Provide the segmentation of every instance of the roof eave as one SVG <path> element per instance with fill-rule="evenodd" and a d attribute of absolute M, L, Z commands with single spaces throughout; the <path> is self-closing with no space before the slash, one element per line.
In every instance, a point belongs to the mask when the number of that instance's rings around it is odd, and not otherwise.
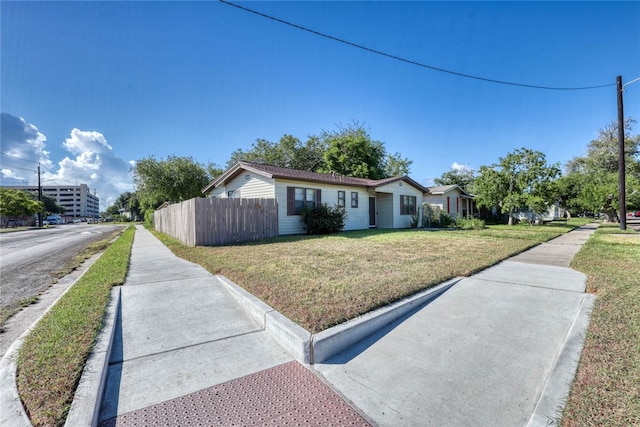
<path fill-rule="evenodd" d="M 216 178 L 202 190 L 202 194 L 208 194 L 216 188 L 223 184 L 227 183 L 242 173 L 242 171 L 249 171 L 260 175 L 268 178 L 272 178 L 273 176 L 266 172 L 259 169 L 254 168 L 249 164 L 242 161 L 239 161 Z"/>

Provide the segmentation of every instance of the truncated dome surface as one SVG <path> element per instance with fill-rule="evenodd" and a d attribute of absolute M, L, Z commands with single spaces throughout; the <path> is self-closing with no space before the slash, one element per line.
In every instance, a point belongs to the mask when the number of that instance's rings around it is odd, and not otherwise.
<path fill-rule="evenodd" d="M 314 425 L 331 426 L 368 426 L 369 424 L 334 392 L 305 367 L 296 362 L 291 362 L 181 397 L 103 421 L 98 427 L 191 425 L 210 426 L 253 426 L 266 425 L 283 426 Z"/>

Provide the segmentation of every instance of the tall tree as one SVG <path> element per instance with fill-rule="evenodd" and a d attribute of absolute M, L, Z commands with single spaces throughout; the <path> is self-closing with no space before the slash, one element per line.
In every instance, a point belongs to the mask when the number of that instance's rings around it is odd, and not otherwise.
<path fill-rule="evenodd" d="M 324 153 L 326 149 L 326 144 L 317 137 L 313 136 L 309 137 L 306 143 L 303 145 L 299 139 L 291 135 L 284 135 L 278 143 L 271 142 L 264 139 L 259 139 L 254 143 L 249 151 L 244 151 L 240 149 L 233 152 L 230 159 L 227 163 L 227 168 L 239 161 L 250 161 L 270 165 L 314 172 L 322 168 L 324 164 Z"/>
<path fill-rule="evenodd" d="M 565 168 L 565 175 L 556 182 L 557 199 L 575 213 L 584 211 L 593 212 L 604 212 L 611 221 L 618 221 L 619 217 L 617 212 L 618 202 L 618 129 L 617 122 L 613 122 L 598 131 L 597 137 L 587 145 L 586 155 L 573 158 L 567 164 Z M 632 129 L 635 121 L 629 117 L 625 122 L 625 149 L 626 197 L 627 206 L 640 209 L 640 135 L 632 135 Z"/>
<path fill-rule="evenodd" d="M 154 155 L 137 161 L 133 169 L 134 181 L 141 209 L 146 215 L 151 212 L 159 205 L 166 201 L 178 202 L 202 196 L 202 190 L 214 177 L 210 175 L 210 171 L 220 170 L 214 164 L 204 165 L 197 162 L 191 157 L 170 156 L 165 160 L 157 160 Z"/>
<path fill-rule="evenodd" d="M 111 216 L 120 215 L 120 210 L 122 209 L 130 214 L 130 219 L 133 219 L 141 217 L 140 203 L 139 202 L 137 193 L 133 192 L 126 191 L 118 196 L 114 203 L 106 209 L 105 213 Z"/>
<path fill-rule="evenodd" d="M 517 209 L 528 208 L 535 212 L 539 213 L 547 209 L 553 202 L 553 194 L 551 190 L 551 183 L 560 173 L 558 165 L 547 165 L 545 156 L 542 152 L 521 148 L 499 159 L 499 163 L 489 166 L 481 166 L 478 176 L 475 181 L 475 199 L 478 207 L 488 207 L 499 206 L 502 213 L 509 214 L 509 225 L 513 225 L 513 214 Z"/>
<path fill-rule="evenodd" d="M 324 155 L 325 164 L 323 172 L 334 173 L 347 176 L 375 179 L 386 178 L 385 165 L 386 152 L 383 143 L 372 139 L 366 130 L 358 122 L 333 132 L 324 131 L 320 138 L 325 141 L 328 147 Z"/>
<path fill-rule="evenodd" d="M 390 177 L 403 176 L 409 175 L 410 171 L 410 167 L 413 161 L 406 158 L 402 158 L 399 152 L 392 155 L 387 153 L 384 166 L 384 172 L 386 177 Z"/>
<path fill-rule="evenodd" d="M 42 196 L 42 201 L 44 208 L 45 214 L 64 214 L 66 210 L 63 206 L 59 205 L 54 197 L 44 194 Z M 35 194 L 33 195 L 34 201 L 37 196 Z"/>
<path fill-rule="evenodd" d="M 276 166 L 314 172 L 335 173 L 348 176 L 371 178 L 376 179 L 394 176 L 408 175 L 412 161 L 401 157 L 400 153 L 391 154 L 387 153 L 382 142 L 373 140 L 363 126 L 356 122 L 333 132 L 325 131 L 318 136 L 311 135 L 304 144 L 297 138 L 291 135 L 284 135 L 277 143 L 262 139 L 257 140 L 247 152 L 240 149 L 233 152 L 227 164 L 228 168 L 240 161 L 249 161 Z"/>
<path fill-rule="evenodd" d="M 27 216 L 31 216 L 43 210 L 43 203 L 33 199 L 32 195 L 24 191 L 12 189 L 0 188 L 0 216 L 6 218 L 15 219 Z"/>
<path fill-rule="evenodd" d="M 452 169 L 442 174 L 441 177 L 434 179 L 434 183 L 441 186 L 448 185 L 456 185 L 469 193 L 473 193 L 473 183 L 475 179 L 475 171 L 467 166 L 452 168 Z"/>

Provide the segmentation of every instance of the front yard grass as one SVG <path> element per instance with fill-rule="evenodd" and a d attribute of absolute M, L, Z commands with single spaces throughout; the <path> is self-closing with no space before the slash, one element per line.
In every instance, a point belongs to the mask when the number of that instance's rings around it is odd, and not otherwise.
<path fill-rule="evenodd" d="M 91 266 L 38 323 L 25 339 L 18 356 L 17 383 L 20 396 L 33 425 L 38 426 L 63 426 L 72 401 L 74 392 L 89 354 L 96 338 L 103 325 L 103 317 L 109 300 L 111 287 L 124 283 L 128 266 L 135 228 L 130 227 L 114 242 L 107 248 L 102 256 Z"/>
<path fill-rule="evenodd" d="M 562 420 L 563 426 L 640 426 L 640 239 L 639 235 L 618 234 L 617 225 L 601 226 L 575 257 L 571 266 L 587 275 L 587 291 L 597 295 L 576 376 Z"/>
<path fill-rule="evenodd" d="M 467 276 L 535 245 L 553 238 L 587 222 L 584 218 L 541 226 L 490 226 L 486 229 L 469 231 L 377 230 L 356 231 L 321 237 L 307 236 L 281 237 L 258 243 L 221 247 L 188 247 L 161 233 L 155 233 L 177 256 L 201 265 L 214 274 L 222 274 L 311 332 L 315 333 L 457 276 Z"/>

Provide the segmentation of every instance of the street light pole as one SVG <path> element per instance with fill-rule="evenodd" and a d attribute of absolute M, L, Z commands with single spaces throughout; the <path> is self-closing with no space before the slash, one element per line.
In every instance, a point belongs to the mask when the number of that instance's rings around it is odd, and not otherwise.
<path fill-rule="evenodd" d="M 618 164 L 619 170 L 619 183 L 618 190 L 619 194 L 620 230 L 626 230 L 626 218 L 625 177 L 625 163 L 624 140 L 624 124 L 623 101 L 623 90 L 622 77 L 617 75 L 617 94 L 618 116 L 618 140 L 619 160 Z"/>

